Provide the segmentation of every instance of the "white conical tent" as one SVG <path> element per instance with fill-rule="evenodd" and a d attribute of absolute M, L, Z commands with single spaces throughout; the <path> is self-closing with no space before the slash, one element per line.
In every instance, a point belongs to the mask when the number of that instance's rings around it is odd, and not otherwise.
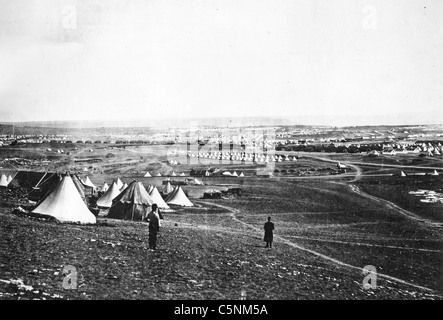
<path fill-rule="evenodd" d="M 171 175 L 172 176 L 176 176 L 176 173 L 173 171 Z"/>
<path fill-rule="evenodd" d="M 140 191 L 143 196 L 143 197 L 150 198 L 149 192 L 146 189 L 142 183 L 143 182 L 138 182 L 140 186 Z"/>
<path fill-rule="evenodd" d="M 400 176 L 402 177 L 406 177 L 406 174 L 402 171 L 401 170 Z"/>
<path fill-rule="evenodd" d="M 96 187 L 92 182 L 89 177 L 90 176 L 87 176 L 83 183 L 84 185 L 92 188 L 95 189 Z"/>
<path fill-rule="evenodd" d="M 157 173 L 156 177 L 157 176 L 162 176 L 161 173 Z"/>
<path fill-rule="evenodd" d="M 197 185 L 203 185 L 203 182 L 196 178 L 194 178 L 194 183 Z"/>
<path fill-rule="evenodd" d="M 181 173 L 180 176 L 185 176 L 185 173 Z"/>
<path fill-rule="evenodd" d="M 169 209 L 169 207 L 165 201 L 164 201 L 156 187 L 153 187 L 149 193 L 149 194 L 153 200 L 158 206 L 160 208 L 165 209 Z"/>
<path fill-rule="evenodd" d="M 163 194 L 170 194 L 174 190 L 169 181 L 168 181 L 166 185 L 163 190 Z"/>
<path fill-rule="evenodd" d="M 9 183 L 6 175 L 4 174 L 2 174 L 0 178 L 0 186 L 6 187 L 8 184 Z"/>
<path fill-rule="evenodd" d="M 165 201 L 167 204 L 171 204 L 181 206 L 194 206 L 193 204 L 188 198 L 185 194 L 180 186 L 177 186 L 171 194 L 167 197 Z"/>
<path fill-rule="evenodd" d="M 431 174 L 431 175 L 435 175 L 435 176 L 439 175 L 437 171 L 438 170 L 434 170 Z"/>
<path fill-rule="evenodd" d="M 105 182 L 102 187 L 101 190 L 101 191 L 105 192 L 109 189 L 109 185 Z"/>
<path fill-rule="evenodd" d="M 149 172 L 145 172 L 147 173 L 143 176 L 146 177 L 151 177 L 151 174 Z"/>
<path fill-rule="evenodd" d="M 121 178 L 117 178 L 116 183 L 118 188 L 121 189 L 123 186 L 123 182 L 119 179 Z"/>
<path fill-rule="evenodd" d="M 233 176 L 238 177 L 238 175 L 236 171 L 234 171 L 232 175 Z"/>
<path fill-rule="evenodd" d="M 239 176 L 240 177 L 244 177 L 244 173 L 242 171 Z"/>
<path fill-rule="evenodd" d="M 128 186 L 127 183 L 124 183 L 120 189 L 120 191 L 121 191 L 125 190 Z"/>
<path fill-rule="evenodd" d="M 112 200 L 120 194 L 120 191 L 115 181 L 113 183 L 109 189 L 104 193 L 102 197 L 100 197 L 97 201 L 97 206 L 99 207 L 106 208 L 110 208 L 112 205 Z"/>
<path fill-rule="evenodd" d="M 96 224 L 96 218 L 89 210 L 83 201 L 78 191 L 69 175 L 65 175 L 50 195 L 36 208 L 32 212 L 34 213 L 51 216 L 62 222 L 74 222 L 88 224 Z"/>

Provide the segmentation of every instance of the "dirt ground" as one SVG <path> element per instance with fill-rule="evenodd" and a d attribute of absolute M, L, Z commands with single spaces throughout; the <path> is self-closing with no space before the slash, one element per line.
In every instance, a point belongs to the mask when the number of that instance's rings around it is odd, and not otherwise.
<path fill-rule="evenodd" d="M 264 248 L 260 232 L 233 221 L 227 226 L 221 226 L 216 221 L 220 216 L 209 217 L 194 215 L 186 221 L 180 221 L 173 215 L 167 216 L 163 222 L 158 241 L 159 250 L 152 252 L 147 249 L 147 228 L 144 223 L 113 220 L 100 218 L 96 226 L 87 226 L 60 224 L 12 214 L 2 209 L 0 216 L 0 299 L 215 299 L 424 299 L 442 299 L 441 294 L 383 278 L 378 278 L 376 289 L 364 289 L 362 283 L 365 276 L 362 271 L 341 266 L 304 251 L 297 249 L 278 239 L 271 250 Z M 78 272 L 77 289 L 64 289 L 62 285 L 66 275 L 62 273 L 65 266 L 74 266 Z M 224 220 L 230 218 L 225 213 Z"/>

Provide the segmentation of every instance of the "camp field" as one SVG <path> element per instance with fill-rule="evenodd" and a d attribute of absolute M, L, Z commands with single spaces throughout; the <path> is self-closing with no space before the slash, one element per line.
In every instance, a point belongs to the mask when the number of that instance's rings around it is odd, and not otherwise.
<path fill-rule="evenodd" d="M 9 201 L 8 191 L 1 190 L 3 204 L 0 216 L 1 245 L 0 252 L 0 291 L 2 299 L 33 298 L 46 299 L 241 299 L 245 294 L 247 299 L 441 299 L 443 295 L 441 219 L 435 214 L 426 214 L 427 210 L 405 205 L 402 201 L 411 195 L 407 194 L 420 181 L 416 188 L 441 189 L 442 181 L 441 176 L 425 176 L 416 181 L 390 177 L 376 178 L 377 183 L 367 177 L 358 179 L 293 177 L 250 178 L 202 177 L 205 186 L 183 186 L 196 206 L 192 208 L 175 207 L 173 212 L 165 212 L 159 239 L 159 250 L 155 252 L 147 251 L 147 228 L 144 223 L 114 220 L 100 217 L 96 226 L 67 225 L 44 221 L 10 213 L 16 204 Z M 203 190 L 232 186 L 242 187 L 242 196 L 224 199 L 201 199 Z M 62 288 L 63 277 L 62 268 L 67 265 L 75 266 L 80 274 L 77 290 L 66 290 Z M 262 227 L 269 215 L 276 224 L 274 249 L 269 250 L 264 248 Z M 366 266 L 374 266 L 378 273 L 376 289 L 365 290 L 362 284 L 365 276 L 361 270 Z M 23 280 L 23 284 L 32 286 L 32 290 L 26 291 L 22 285 L 9 282 L 18 279 Z M 144 184 L 160 184 L 161 178 L 147 178 Z M 433 210 L 442 212 L 442 204 L 436 203 Z"/>

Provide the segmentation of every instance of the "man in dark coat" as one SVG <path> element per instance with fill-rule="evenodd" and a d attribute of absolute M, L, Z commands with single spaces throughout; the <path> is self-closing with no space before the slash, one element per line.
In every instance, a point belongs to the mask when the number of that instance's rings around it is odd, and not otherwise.
<path fill-rule="evenodd" d="M 268 223 L 267 221 L 264 225 L 265 234 L 264 235 L 264 240 L 266 243 L 266 248 L 272 248 L 273 236 L 274 225 L 271 221 L 271 217 L 268 217 Z"/>
<path fill-rule="evenodd" d="M 152 250 L 156 250 L 157 233 L 158 233 L 160 225 L 160 219 L 159 215 L 157 211 L 158 210 L 158 206 L 156 204 L 152 204 L 152 208 L 151 212 L 149 212 L 145 220 L 148 222 L 149 228 L 149 249 Z"/>

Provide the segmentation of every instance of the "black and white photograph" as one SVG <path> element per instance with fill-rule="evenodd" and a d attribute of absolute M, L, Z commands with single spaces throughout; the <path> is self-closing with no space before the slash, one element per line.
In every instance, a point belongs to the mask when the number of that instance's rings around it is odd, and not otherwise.
<path fill-rule="evenodd" d="M 165 318 L 253 315 L 272 316 L 277 311 L 273 302 L 303 300 L 443 300 L 443 0 L 0 0 L 0 300 L 146 300 L 166 302 Z"/>

